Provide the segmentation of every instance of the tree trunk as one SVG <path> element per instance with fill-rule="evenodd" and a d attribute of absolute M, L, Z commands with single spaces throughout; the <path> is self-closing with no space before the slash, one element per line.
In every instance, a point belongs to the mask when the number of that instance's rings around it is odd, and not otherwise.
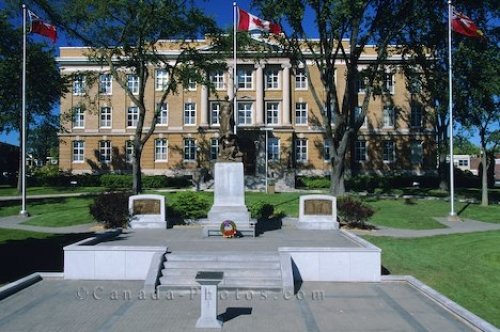
<path fill-rule="evenodd" d="M 439 189 L 447 191 L 449 190 L 449 165 L 446 161 L 446 154 L 441 152 L 440 151 L 439 156 L 438 175 L 440 180 L 439 185 Z"/>
<path fill-rule="evenodd" d="M 132 169 L 133 183 L 133 187 L 132 189 L 135 194 L 139 194 L 143 192 L 142 184 L 142 180 L 141 167 L 140 165 L 142 152 L 141 149 L 134 149 L 134 155 Z"/>
<path fill-rule="evenodd" d="M 331 174 L 330 176 L 331 182 L 330 190 L 331 194 L 337 197 L 345 194 L 344 175 L 345 169 L 343 159 L 344 158 L 338 157 L 332 158 L 332 162 L 333 162 Z"/>
<path fill-rule="evenodd" d="M 488 168 L 489 168 L 487 155 L 485 150 L 483 148 L 482 155 L 482 164 L 483 168 L 482 175 L 482 196 L 481 205 L 484 206 L 488 206 L 489 202 L 488 201 Z"/>

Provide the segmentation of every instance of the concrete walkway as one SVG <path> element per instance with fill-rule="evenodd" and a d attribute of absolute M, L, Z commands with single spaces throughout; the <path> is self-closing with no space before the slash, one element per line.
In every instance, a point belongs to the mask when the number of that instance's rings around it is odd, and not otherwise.
<path fill-rule="evenodd" d="M 47 227 L 27 225 L 23 224 L 25 222 L 29 220 L 29 218 L 21 217 L 23 216 L 12 216 L 0 218 L 0 228 L 21 230 L 37 232 L 43 233 L 62 234 L 86 233 L 93 232 L 98 228 L 98 223 L 91 223 L 72 226 L 62 227 Z"/>
<path fill-rule="evenodd" d="M 431 229 L 421 230 L 401 229 L 378 226 L 378 229 L 369 231 L 361 230 L 349 230 L 353 233 L 360 235 L 383 236 L 402 238 L 414 238 L 444 235 L 468 233 L 490 231 L 500 230 L 500 224 L 488 223 L 469 219 L 465 219 L 462 221 L 455 221 L 453 222 L 447 221 L 447 218 L 434 218 L 447 228 Z"/>

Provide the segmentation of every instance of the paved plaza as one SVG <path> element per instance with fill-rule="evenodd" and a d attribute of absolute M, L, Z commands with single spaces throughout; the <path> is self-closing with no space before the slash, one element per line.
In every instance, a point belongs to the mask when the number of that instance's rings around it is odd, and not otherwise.
<path fill-rule="evenodd" d="M 219 292 L 218 318 L 224 321 L 222 331 L 453 331 L 476 331 L 472 327 L 413 287 L 403 282 L 383 282 L 379 283 L 304 283 L 297 295 L 255 291 Z M 0 302 L 0 331 L 198 331 L 206 331 L 194 327 L 200 312 L 200 296 L 197 291 L 181 294 L 166 294 L 156 300 L 141 293 L 142 282 L 104 281 L 69 281 L 45 279 L 19 292 Z"/>

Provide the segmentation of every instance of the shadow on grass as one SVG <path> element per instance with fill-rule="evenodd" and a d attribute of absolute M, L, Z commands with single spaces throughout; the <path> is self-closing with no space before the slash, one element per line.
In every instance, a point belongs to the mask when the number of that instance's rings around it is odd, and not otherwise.
<path fill-rule="evenodd" d="M 70 244 L 92 236 L 94 233 L 83 233 L 81 234 L 72 234 L 56 235 L 41 239 L 30 238 L 22 240 L 9 240 L 4 243 L 0 244 L 0 260 L 3 266 L 0 276 L 0 284 L 8 283 L 35 272 L 63 272 L 63 247 Z"/>
<path fill-rule="evenodd" d="M 459 216 L 472 204 L 469 202 L 463 206 L 460 210 L 460 211 L 457 212 L 458 217 Z"/>

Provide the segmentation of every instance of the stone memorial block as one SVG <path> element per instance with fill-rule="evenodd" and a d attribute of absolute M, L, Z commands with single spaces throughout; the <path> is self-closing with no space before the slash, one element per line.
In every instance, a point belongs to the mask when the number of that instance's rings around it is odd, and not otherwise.
<path fill-rule="evenodd" d="M 161 228 L 163 229 L 167 227 L 166 223 L 165 206 L 165 197 L 161 195 L 147 194 L 142 195 L 134 195 L 129 198 L 129 212 L 131 216 L 131 223 L 130 221 L 131 228 Z"/>
<path fill-rule="evenodd" d="M 333 229 L 338 229 L 339 225 L 337 219 L 336 197 L 328 195 L 306 195 L 300 196 L 299 213 L 299 219 L 297 225 L 298 228 L 303 229 L 324 230 Z"/>

